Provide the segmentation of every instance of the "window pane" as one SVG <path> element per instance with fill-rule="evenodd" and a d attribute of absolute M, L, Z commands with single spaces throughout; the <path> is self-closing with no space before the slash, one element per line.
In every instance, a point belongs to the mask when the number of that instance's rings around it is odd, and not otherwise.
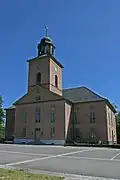
<path fill-rule="evenodd" d="M 22 119 L 25 123 L 27 119 L 27 112 L 23 112 L 22 115 Z"/>
<path fill-rule="evenodd" d="M 95 112 L 90 112 L 90 123 L 95 123 Z"/>
<path fill-rule="evenodd" d="M 51 127 L 51 137 L 54 136 L 55 132 L 55 127 Z"/>
<path fill-rule="evenodd" d="M 90 123 L 94 122 L 93 121 L 91 117 L 90 119 Z"/>
<path fill-rule="evenodd" d="M 58 87 L 58 77 L 59 76 L 55 75 L 55 87 Z"/>
<path fill-rule="evenodd" d="M 93 115 L 93 119 L 95 119 L 95 112 L 91 112 L 93 113 L 92 117 Z"/>
<path fill-rule="evenodd" d="M 55 134 L 55 127 L 53 127 L 53 134 Z"/>
<path fill-rule="evenodd" d="M 40 100 L 40 96 L 37 96 L 36 99 L 36 101 L 39 101 Z"/>
<path fill-rule="evenodd" d="M 54 123 L 55 121 L 55 116 L 53 110 L 51 113 L 51 123 Z"/>
<path fill-rule="evenodd" d="M 92 120 L 93 115 L 91 111 L 90 113 L 90 117 Z"/>
<path fill-rule="evenodd" d="M 36 122 L 40 122 L 40 108 L 38 106 L 36 109 Z"/>
<path fill-rule="evenodd" d="M 36 84 L 40 84 L 41 82 L 41 73 L 37 73 L 36 78 Z"/>
<path fill-rule="evenodd" d="M 40 122 L 40 114 L 36 114 L 36 122 Z"/>

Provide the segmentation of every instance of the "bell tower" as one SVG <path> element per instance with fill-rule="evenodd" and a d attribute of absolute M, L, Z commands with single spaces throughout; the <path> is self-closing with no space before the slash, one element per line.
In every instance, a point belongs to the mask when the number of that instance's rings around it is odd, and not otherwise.
<path fill-rule="evenodd" d="M 62 69 L 63 67 L 59 61 L 54 57 L 55 47 L 52 40 L 48 35 L 48 29 L 49 28 L 45 27 L 45 37 L 42 38 L 38 44 L 37 47 L 38 52 L 37 57 L 36 57 L 32 59 L 28 60 L 29 65 L 28 82 L 28 92 L 32 91 L 32 88 L 33 90 L 35 86 L 40 86 L 46 88 L 50 91 L 62 96 Z"/>

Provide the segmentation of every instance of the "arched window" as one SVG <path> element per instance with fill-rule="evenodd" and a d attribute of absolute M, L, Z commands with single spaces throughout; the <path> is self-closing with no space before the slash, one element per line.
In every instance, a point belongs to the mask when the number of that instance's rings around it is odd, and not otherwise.
<path fill-rule="evenodd" d="M 41 84 L 41 73 L 39 73 L 41 72 L 37 73 L 36 78 L 36 84 Z"/>
<path fill-rule="evenodd" d="M 55 75 L 55 87 L 58 87 L 58 77 L 59 76 Z"/>

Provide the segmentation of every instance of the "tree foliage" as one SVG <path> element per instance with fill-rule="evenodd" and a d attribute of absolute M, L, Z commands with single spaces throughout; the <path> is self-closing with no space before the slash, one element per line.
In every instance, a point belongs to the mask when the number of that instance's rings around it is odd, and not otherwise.
<path fill-rule="evenodd" d="M 1 95 L 0 98 L 0 138 L 3 137 L 3 133 L 4 123 L 4 119 L 5 115 L 4 114 L 4 110 L 2 106 L 3 106 L 3 100 Z"/>

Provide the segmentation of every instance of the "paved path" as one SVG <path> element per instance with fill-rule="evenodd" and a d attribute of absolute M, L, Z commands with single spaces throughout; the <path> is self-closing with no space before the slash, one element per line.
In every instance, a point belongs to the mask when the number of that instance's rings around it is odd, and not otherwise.
<path fill-rule="evenodd" d="M 41 146 L 19 145 L 5 145 L 0 144 L 0 167 L 15 168 L 20 168 L 29 170 L 33 172 L 37 172 L 50 174 L 55 175 L 60 175 L 64 176 L 67 180 L 81 179 L 83 180 L 100 179 L 113 178 L 120 179 L 120 150 L 118 149 L 97 148 L 85 147 L 69 147 L 47 146 Z M 96 177 L 100 177 L 101 178 L 96 178 Z"/>

